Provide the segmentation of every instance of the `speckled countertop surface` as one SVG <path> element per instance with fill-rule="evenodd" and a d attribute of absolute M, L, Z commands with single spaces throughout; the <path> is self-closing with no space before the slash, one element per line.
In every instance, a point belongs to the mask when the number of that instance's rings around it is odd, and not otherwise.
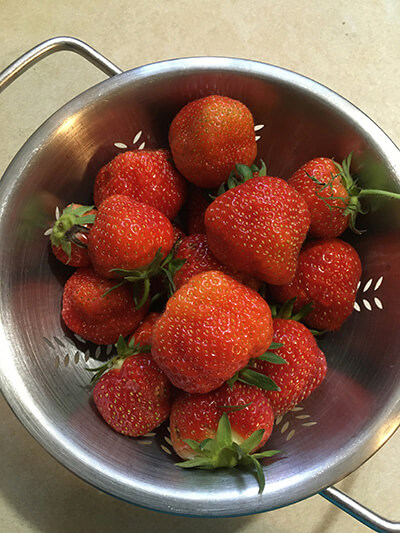
<path fill-rule="evenodd" d="M 80 38 L 96 48 L 124 70 L 163 59 L 200 55 L 234 56 L 258 60 L 282 66 L 315 79 L 349 99 L 381 126 L 396 144 L 400 145 L 400 106 L 399 91 L 400 69 L 400 3 L 396 0 L 311 1 L 289 0 L 282 2 L 267 0 L 196 1 L 174 0 L 138 1 L 54 2 L 49 0 L 12 2 L 4 0 L 0 2 L 0 19 L 2 23 L 2 48 L 0 56 L 0 70 L 32 46 L 52 36 L 69 35 Z M 235 532 L 360 533 L 368 530 L 317 495 L 288 508 L 250 517 L 222 519 L 195 519 L 164 515 L 123 503 L 90 487 L 61 466 L 37 444 L 16 419 L 2 398 L 0 404 L 0 531 L 16 533 L 67 533 L 71 532 L 160 531 Z M 48 58 L 20 78 L 0 96 L 1 149 L 0 154 L 0 176 L 21 145 L 46 118 L 68 100 L 106 77 L 79 57 L 65 52 Z M 376 455 L 338 486 L 366 505 L 389 518 L 400 520 L 400 435 L 398 432 Z"/>

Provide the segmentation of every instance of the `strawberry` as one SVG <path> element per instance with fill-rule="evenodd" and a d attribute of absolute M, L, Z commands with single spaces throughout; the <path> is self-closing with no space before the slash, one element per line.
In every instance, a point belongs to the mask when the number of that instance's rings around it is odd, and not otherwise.
<path fill-rule="evenodd" d="M 235 383 L 232 388 L 225 384 L 217 390 L 204 394 L 181 393 L 174 399 L 171 409 L 170 421 L 171 439 L 174 450 L 185 461 L 177 464 L 182 467 L 189 468 L 215 469 L 221 467 L 233 467 L 237 465 L 251 465 L 255 467 L 261 493 L 265 483 L 263 470 L 259 464 L 258 459 L 275 455 L 277 450 L 266 451 L 257 454 L 253 453 L 265 444 L 272 432 L 274 420 L 274 415 L 270 405 L 263 392 L 259 389 L 240 383 Z"/>
<path fill-rule="evenodd" d="M 323 157 L 318 157 L 307 162 L 292 175 L 288 182 L 293 187 L 301 194 L 307 203 L 311 216 L 311 222 L 309 236 L 317 238 L 334 238 L 339 236 L 349 227 L 357 233 L 361 233 L 355 226 L 356 217 L 358 213 L 367 213 L 366 209 L 362 207 L 360 200 L 369 196 L 379 196 L 399 199 L 400 195 L 386 191 L 371 189 L 362 189 L 357 186 L 350 173 L 352 153 L 340 165 L 331 158 Z"/>
<path fill-rule="evenodd" d="M 93 400 L 99 412 L 109 426 L 118 432 L 133 437 L 143 436 L 157 427 L 168 418 L 170 411 L 171 386 L 165 376 L 156 365 L 148 352 L 149 346 L 136 346 L 133 338 L 128 344 L 121 336 L 117 342 L 118 355 L 100 367 L 91 370 L 96 372 L 93 381 L 97 381 L 93 391 Z"/>
<path fill-rule="evenodd" d="M 284 302 L 295 297 L 294 310 L 297 311 L 308 304 L 312 303 L 312 311 L 305 316 L 303 320 L 309 327 L 321 330 L 338 330 L 353 311 L 357 288 L 361 275 L 361 263 L 357 252 L 350 244 L 339 239 L 321 239 L 306 243 L 299 256 L 298 267 L 295 277 L 289 284 L 278 287 L 273 285 L 269 287 L 270 294 L 279 302 Z"/>
<path fill-rule="evenodd" d="M 209 249 L 206 235 L 202 234 L 192 234 L 182 240 L 177 249 L 175 255 L 175 259 L 181 259 L 185 261 L 173 278 L 174 284 L 177 289 L 187 282 L 191 277 L 199 273 L 211 270 L 218 270 L 224 272 L 244 284 L 256 290 L 259 288 L 260 284 L 257 280 L 245 274 L 233 271 L 218 261 L 214 256 Z"/>
<path fill-rule="evenodd" d="M 87 250 L 87 236 L 95 219 L 96 211 L 90 206 L 84 206 L 80 204 L 72 203 L 66 207 L 50 229 L 44 233 L 50 236 L 51 247 L 52 251 L 59 261 L 67 265 L 75 267 L 81 267 L 90 265 L 90 261 Z"/>
<path fill-rule="evenodd" d="M 274 333 L 273 340 L 277 348 L 270 347 L 268 351 L 277 356 L 277 361 L 284 360 L 287 364 L 274 364 L 271 359 L 263 356 L 253 360 L 251 368 L 255 371 L 267 376 L 275 382 L 280 390 L 268 390 L 264 391 L 276 416 L 282 415 L 291 409 L 307 397 L 321 383 L 325 376 L 327 368 L 325 356 L 318 346 L 314 336 L 306 326 L 296 320 L 279 318 L 273 318 Z"/>
<path fill-rule="evenodd" d="M 169 219 L 173 219 L 182 207 L 186 197 L 186 181 L 173 165 L 171 153 L 163 148 L 156 150 L 137 150 L 125 152 L 118 155 L 100 170 L 96 177 L 94 188 L 94 200 L 97 207 L 109 196 L 119 194 L 129 196 L 138 201 L 155 207 Z"/>
<path fill-rule="evenodd" d="M 108 278 L 124 277 L 130 281 L 144 281 L 143 299 L 138 306 L 146 300 L 150 285 L 149 278 L 160 273 L 163 261 L 168 255 L 174 243 L 174 231 L 171 223 L 162 213 L 153 207 L 139 202 L 127 196 L 121 195 L 114 195 L 107 198 L 99 207 L 96 218 L 88 238 L 88 246 L 89 256 L 96 271 L 102 276 Z"/>
<path fill-rule="evenodd" d="M 113 281 L 101 277 L 91 266 L 77 269 L 67 281 L 64 287 L 62 303 L 62 318 L 68 328 L 85 339 L 96 344 L 106 344 L 115 343 L 120 335 L 126 336 L 134 330 L 145 317 L 148 306 L 148 301 L 139 311 L 135 307 L 132 288 L 128 282 L 116 288 Z"/>
<path fill-rule="evenodd" d="M 272 337 L 272 321 L 270 307 L 258 293 L 219 271 L 208 271 L 194 276 L 169 299 L 165 311 L 157 322 L 153 336 L 152 354 L 156 362 L 174 385 L 188 392 L 205 393 L 217 388 L 238 370 L 247 364 L 250 358 L 259 356 L 268 348 Z"/>
<path fill-rule="evenodd" d="M 173 119 L 169 131 L 169 142 L 175 165 L 187 180 L 202 188 L 210 188 L 218 186 L 227 179 L 230 172 L 236 163 L 251 165 L 256 157 L 257 151 L 254 128 L 254 122 L 250 111 L 243 103 L 225 96 L 212 95 L 191 102 L 184 106 Z"/>
<path fill-rule="evenodd" d="M 205 221 L 209 246 L 213 254 L 224 264 L 235 270 L 241 271 L 269 283 L 279 285 L 288 283 L 295 276 L 298 255 L 309 228 L 310 216 L 306 203 L 297 191 L 280 178 L 267 176 L 261 176 L 252 178 L 220 195 L 211 203 L 206 212 Z"/>
<path fill-rule="evenodd" d="M 154 328 L 161 314 L 157 312 L 150 312 L 144 319 L 130 337 L 129 342 L 134 338 L 137 345 L 151 345 Z"/>

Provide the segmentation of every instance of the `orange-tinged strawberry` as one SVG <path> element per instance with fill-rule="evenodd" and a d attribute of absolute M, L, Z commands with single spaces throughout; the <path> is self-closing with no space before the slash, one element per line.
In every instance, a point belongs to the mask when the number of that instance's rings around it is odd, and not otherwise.
<path fill-rule="evenodd" d="M 263 354 L 270 344 L 272 337 L 272 318 L 269 306 L 258 293 L 219 271 L 209 271 L 194 276 L 168 300 L 165 311 L 158 321 L 154 330 L 152 352 L 154 359 L 174 385 L 188 392 L 205 393 L 217 388 L 230 378 L 252 358 Z"/>
<path fill-rule="evenodd" d="M 271 284 L 281 285 L 290 282 L 296 273 L 298 255 L 309 228 L 310 216 L 306 203 L 297 191 L 280 178 L 268 176 L 252 178 L 217 197 L 206 210 L 205 221 L 209 246 L 215 257 L 230 268 L 246 273 Z"/>
<path fill-rule="evenodd" d="M 251 165 L 256 158 L 257 148 L 255 137 L 253 117 L 249 109 L 241 102 L 225 96 L 212 95 L 191 102 L 184 106 L 178 113 L 172 121 L 169 132 L 169 142 L 175 165 L 187 180 L 202 188 L 210 188 L 218 186 L 227 179 L 236 162 Z"/>
<path fill-rule="evenodd" d="M 148 302 L 139 310 L 135 308 L 132 288 L 128 282 L 115 288 L 115 282 L 101 277 L 91 266 L 77 269 L 67 281 L 64 287 L 62 306 L 62 317 L 67 327 L 85 339 L 97 344 L 106 344 L 115 343 L 121 335 L 126 336 L 136 328 L 146 315 Z"/>
<path fill-rule="evenodd" d="M 303 318 L 304 323 L 310 327 L 319 330 L 338 330 L 353 311 L 356 293 L 362 270 L 360 259 L 356 250 L 348 243 L 339 239 L 322 239 L 308 242 L 304 246 L 299 256 L 298 266 L 295 277 L 289 284 L 278 287 L 269 286 L 269 290 L 273 298 L 282 303 L 296 297 L 293 308 L 295 313 L 308 304 L 312 304 L 312 311 Z"/>
<path fill-rule="evenodd" d="M 185 200 L 186 196 L 187 182 L 173 165 L 171 153 L 163 148 L 156 150 L 138 150 L 128 151 L 118 155 L 100 170 L 96 177 L 94 188 L 94 200 L 97 207 L 109 196 L 119 194 L 129 196 L 140 202 L 153 206 L 171 220 L 177 215 Z"/>

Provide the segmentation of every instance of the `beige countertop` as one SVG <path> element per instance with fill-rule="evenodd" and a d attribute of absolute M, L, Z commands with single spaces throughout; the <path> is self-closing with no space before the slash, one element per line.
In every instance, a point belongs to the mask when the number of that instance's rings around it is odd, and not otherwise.
<path fill-rule="evenodd" d="M 400 145 L 400 106 L 399 91 L 400 69 L 400 2 L 393 0 L 314 1 L 288 0 L 281 2 L 269 0 L 194 1 L 176 0 L 138 1 L 56 2 L 49 0 L 20 1 L 2 0 L 0 4 L 2 27 L 0 70 L 37 43 L 55 35 L 70 35 L 86 41 L 124 70 L 155 61 L 177 57 L 207 55 L 243 57 L 275 64 L 309 76 L 341 94 L 359 107 L 385 130 L 396 144 Z M 199 519 L 170 516 L 138 508 L 115 499 L 86 484 L 61 466 L 37 444 L 16 419 L 4 401 L 0 399 L 0 531 L 16 533 L 50 533 L 132 531 L 159 531 L 236 532 L 361 533 L 367 529 L 317 495 L 287 508 L 250 517 L 219 519 Z M 48 58 L 25 74 L 0 95 L 0 121 L 1 127 L 0 176 L 19 148 L 29 136 L 51 113 L 80 92 L 106 77 L 77 55 L 63 52 Z M 376 455 L 338 486 L 366 505 L 389 518 L 400 520 L 400 435 L 398 432 Z"/>

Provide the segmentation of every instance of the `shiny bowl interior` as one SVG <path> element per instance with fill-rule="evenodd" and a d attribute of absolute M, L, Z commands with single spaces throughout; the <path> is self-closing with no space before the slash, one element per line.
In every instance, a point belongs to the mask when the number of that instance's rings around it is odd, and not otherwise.
<path fill-rule="evenodd" d="M 253 473 L 242 470 L 209 472 L 179 469 L 168 441 L 168 429 L 164 427 L 154 435 L 135 440 L 119 435 L 106 426 L 91 403 L 87 367 L 110 354 L 110 347 L 96 348 L 68 333 L 60 321 L 61 289 L 71 270 L 56 263 L 49 252 L 48 239 L 43 234 L 53 221 L 55 210 L 73 201 L 89 202 L 96 171 L 123 149 L 167 146 L 168 127 L 175 113 L 188 101 L 216 92 L 241 100 L 251 109 L 257 126 L 259 156 L 266 162 L 269 174 L 286 177 L 309 158 L 325 155 L 340 161 L 352 150 L 353 166 L 360 184 L 400 192 L 400 152 L 393 143 L 369 118 L 342 97 L 309 79 L 274 66 L 243 60 L 224 58 L 188 58 L 149 65 L 118 75 L 93 87 L 61 108 L 36 131 L 14 158 L 0 183 L 0 259 L 2 288 L 0 298 L 1 387 L 10 406 L 34 437 L 61 463 L 94 486 L 123 500 L 161 511 L 196 516 L 228 516 L 250 514 L 285 506 L 307 497 L 340 480 L 367 460 L 394 432 L 399 423 L 400 343 L 398 298 L 400 286 L 400 207 L 395 201 L 375 202 L 369 214 L 359 219 L 359 226 L 367 230 L 362 236 L 343 235 L 358 250 L 364 267 L 354 312 L 338 333 L 325 335 L 318 340 L 327 357 L 329 369 L 325 382 L 309 399 L 278 422 L 267 447 L 283 450 L 276 458 L 264 461 L 267 484 L 261 496 Z"/>

